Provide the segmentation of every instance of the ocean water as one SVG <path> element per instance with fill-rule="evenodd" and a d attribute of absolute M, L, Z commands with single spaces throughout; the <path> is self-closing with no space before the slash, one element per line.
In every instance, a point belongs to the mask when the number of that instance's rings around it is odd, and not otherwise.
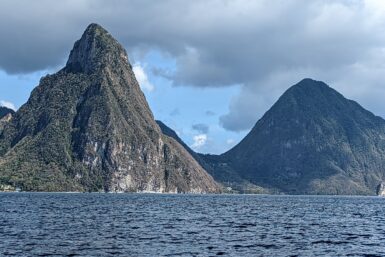
<path fill-rule="evenodd" d="M 171 195 L 149 194 L 81 194 L 49 193 L 0 193 L 0 256 L 188 256 L 385 256 L 385 199 L 377 197 L 273 196 L 249 195 Z"/>

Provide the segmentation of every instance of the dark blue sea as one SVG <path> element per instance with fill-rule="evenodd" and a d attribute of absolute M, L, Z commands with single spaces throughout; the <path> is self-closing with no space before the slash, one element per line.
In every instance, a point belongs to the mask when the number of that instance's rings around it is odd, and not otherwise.
<path fill-rule="evenodd" d="M 295 196 L 227 195 L 172 195 L 150 194 L 97 194 L 35 193 L 0 193 L 0 256 L 187 256 L 381 256 L 385 256 L 385 199 L 377 197 Z"/>

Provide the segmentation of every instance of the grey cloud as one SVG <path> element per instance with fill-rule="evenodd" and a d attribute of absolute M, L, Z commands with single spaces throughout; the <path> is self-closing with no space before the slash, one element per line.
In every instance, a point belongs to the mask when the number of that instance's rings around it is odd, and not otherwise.
<path fill-rule="evenodd" d="M 384 66 L 385 26 L 385 7 L 382 0 L 359 0 L 353 1 L 309 0 L 262 0 L 256 1 L 198 0 L 194 1 L 182 0 L 133 0 L 129 1 L 117 0 L 52 1 L 48 0 L 24 1 L 5 0 L 0 2 L 0 68 L 9 73 L 24 73 L 54 67 L 63 64 L 74 42 L 80 35 L 89 22 L 97 22 L 105 27 L 125 45 L 129 53 L 145 53 L 154 48 L 172 57 L 176 64 L 176 71 L 172 73 L 154 69 L 157 73 L 172 80 L 175 86 L 222 87 L 236 84 L 243 86 L 240 94 L 234 97 L 227 114 L 219 118 L 223 128 L 236 131 L 249 129 L 284 90 L 304 77 L 312 77 L 319 80 L 325 80 L 348 96 L 363 103 L 376 113 L 381 113 L 382 100 L 374 97 L 385 78 L 385 72 L 378 73 L 378 68 Z"/>
<path fill-rule="evenodd" d="M 214 0 L 180 1 L 176 0 L 154 1 L 121 1 L 117 0 L 109 1 L 96 0 L 51 2 L 47 0 L 21 1 L 6 0 L 1 2 L 0 29 L 2 34 L 1 49 L 2 60 L 1 67 L 8 72 L 37 70 L 59 64 L 67 54 L 74 40 L 79 37 L 82 30 L 91 22 L 101 23 L 129 48 L 145 51 L 154 47 L 167 52 L 176 58 L 178 69 L 174 75 L 175 83 L 197 86 L 221 86 L 250 81 L 274 70 L 290 67 L 313 66 L 331 69 L 335 66 L 356 61 L 361 55 L 365 55 L 370 47 L 381 46 L 383 38 L 373 33 L 372 25 L 359 13 L 344 19 L 355 6 L 335 2 L 296 0 L 298 1 L 228 1 Z M 338 12 L 338 18 L 332 14 L 324 14 L 326 6 L 331 6 L 329 12 Z"/>
<path fill-rule="evenodd" d="M 239 95 L 235 96 L 232 100 L 229 107 L 229 112 L 225 115 L 220 116 L 219 119 L 220 125 L 227 130 L 238 132 L 250 129 L 263 114 L 272 104 L 285 89 L 278 87 L 278 89 L 274 91 L 272 87 L 268 87 L 265 83 L 262 87 L 257 81 L 255 86 L 247 85 L 243 87 Z M 269 92 L 264 91 L 269 88 Z M 286 84 L 283 84 L 285 88 Z"/>
<path fill-rule="evenodd" d="M 309 69 L 281 72 L 277 72 L 266 78 L 258 81 L 254 81 L 251 85 L 247 85 L 243 87 L 239 95 L 234 96 L 230 104 L 228 113 L 219 117 L 220 124 L 227 130 L 238 132 L 247 130 L 254 126 L 257 121 L 278 99 L 286 90 L 289 87 L 297 83 L 305 77 L 315 78 L 323 81 L 333 88 L 341 92 L 344 96 L 357 102 L 378 116 L 385 117 L 385 103 L 382 99 L 385 94 L 385 89 L 383 81 L 385 78 L 383 71 L 385 67 L 380 65 L 376 67 L 367 68 L 372 65 L 363 60 L 361 64 L 344 66 L 338 68 L 331 72 L 315 69 Z"/>
<path fill-rule="evenodd" d="M 70 8 L 69 1 L 62 1 L 56 4 L 49 1 L 38 1 L 34 3 L 27 1 L 10 1 L 5 0 L 0 3 L 0 32 L 2 36 L 0 43 L 0 68 L 9 73 L 26 73 L 56 67 L 64 62 L 68 55 L 74 41 L 79 35 L 84 28 L 77 25 L 78 18 L 74 17 L 70 17 Z M 73 15 L 76 15 L 76 10 Z"/>
<path fill-rule="evenodd" d="M 209 130 L 209 126 L 206 124 L 201 123 L 197 124 L 193 124 L 192 126 L 192 129 L 198 132 L 203 134 L 207 134 Z"/>
<path fill-rule="evenodd" d="M 283 72 L 277 72 L 263 79 L 251 82 L 242 87 L 239 95 L 234 96 L 229 106 L 229 112 L 226 114 L 219 117 L 220 125 L 227 130 L 231 131 L 240 132 L 249 129 L 254 126 L 258 119 L 278 100 L 279 96 L 283 94 L 287 88 L 295 84 L 305 77 L 324 78 L 325 76 L 316 70 L 308 69 L 303 70 L 289 71 Z"/>

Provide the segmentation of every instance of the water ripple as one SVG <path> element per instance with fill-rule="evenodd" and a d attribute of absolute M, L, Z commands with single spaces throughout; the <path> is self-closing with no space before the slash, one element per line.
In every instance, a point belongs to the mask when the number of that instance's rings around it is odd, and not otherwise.
<path fill-rule="evenodd" d="M 385 240 L 385 217 L 383 211 L 385 199 L 374 197 L 271 196 L 233 195 L 162 195 L 140 194 L 66 194 L 32 193 L 0 193 L 0 256 L 237 256 L 385 256 L 383 244 Z"/>

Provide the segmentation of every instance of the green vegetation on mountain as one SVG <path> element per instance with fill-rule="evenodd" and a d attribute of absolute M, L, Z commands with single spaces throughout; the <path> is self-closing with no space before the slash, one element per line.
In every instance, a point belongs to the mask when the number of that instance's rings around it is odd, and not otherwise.
<path fill-rule="evenodd" d="M 219 192 L 220 188 L 190 154 L 173 139 L 163 134 L 155 121 L 130 65 L 125 50 L 109 33 L 97 24 L 91 24 L 86 30 L 80 40 L 76 42 L 65 67 L 55 74 L 44 77 L 33 91 L 28 102 L 18 110 L 0 133 L 0 185 L 17 186 L 29 191 L 115 191 L 134 192 L 141 191 L 202 193 L 211 192 Z"/>
<path fill-rule="evenodd" d="M 287 90 L 273 106 L 256 124 L 249 134 L 235 147 L 219 157 L 243 178 L 262 187 L 274 188 L 284 193 L 293 194 L 375 194 L 377 186 L 385 179 L 385 121 L 381 118 L 374 115 L 355 102 L 347 99 L 324 83 L 309 79 L 305 79 Z"/>
<path fill-rule="evenodd" d="M 299 194 L 320 194 L 373 195 L 378 192 L 379 185 L 383 185 L 385 178 L 385 121 L 381 118 L 374 115 L 355 102 L 345 98 L 339 93 L 322 82 L 305 79 L 287 90 L 265 115 L 259 120 L 247 136 L 236 146 L 222 155 L 205 155 L 192 153 L 205 169 L 218 181 L 240 192 Z"/>

